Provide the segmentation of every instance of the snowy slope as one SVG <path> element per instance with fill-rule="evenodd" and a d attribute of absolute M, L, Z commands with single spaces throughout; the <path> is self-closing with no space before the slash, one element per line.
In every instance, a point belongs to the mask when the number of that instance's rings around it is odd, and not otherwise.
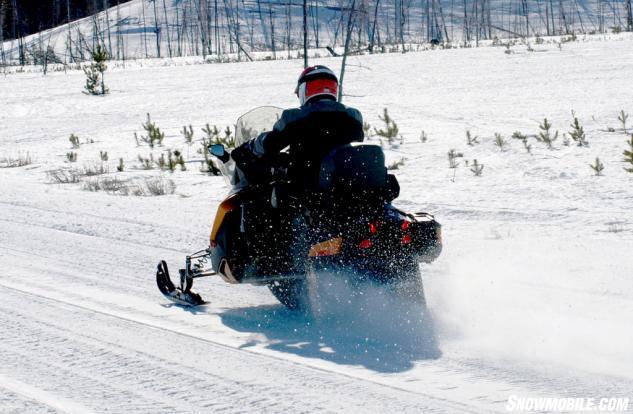
<path fill-rule="evenodd" d="M 153 151 L 155 157 L 168 148 L 182 150 L 192 162 L 199 157 L 196 144 L 189 150 L 178 130 L 192 123 L 198 140 L 205 124 L 229 125 L 243 112 L 259 105 L 295 106 L 292 89 L 302 62 L 294 61 L 118 68 L 106 73 L 111 94 L 102 99 L 81 94 L 85 76 L 79 71 L 42 74 L 14 73 L 0 78 L 0 162 L 29 153 L 34 163 L 21 168 L 0 168 L 0 324 L 5 328 L 0 341 L 0 412 L 398 412 L 504 412 L 508 396 L 633 397 L 632 314 L 633 175 L 625 172 L 621 160 L 626 138 L 616 118 L 619 110 L 631 111 L 633 40 L 624 36 L 610 42 L 598 37 L 558 46 L 542 45 L 532 52 L 519 45 L 508 55 L 503 48 L 445 50 L 351 58 L 346 78 L 347 104 L 358 107 L 373 126 L 380 126 L 378 116 L 386 106 L 402 130 L 404 143 L 385 147 L 390 162 L 406 158 L 398 173 L 403 193 L 396 204 L 406 209 L 430 211 L 443 224 L 445 249 L 438 262 L 422 268 L 430 314 L 370 291 L 362 310 L 333 300 L 346 292 L 335 288 L 325 299 L 325 318 L 315 323 L 284 309 L 264 287 L 228 285 L 214 279 L 195 284 L 210 304 L 190 311 L 166 303 L 155 287 L 152 274 L 159 258 L 177 266 L 187 253 L 205 246 L 215 207 L 229 189 L 221 178 L 201 174 L 195 162 L 175 174 L 138 170 L 138 154 L 147 157 L 152 150 L 134 143 L 148 112 L 166 134 L 164 146 Z M 51 184 L 45 171 L 98 164 L 100 150 L 109 152 L 109 175 L 123 180 L 157 175 L 175 180 L 176 194 L 157 197 L 129 197 L 84 191 L 81 184 Z M 568 131 L 573 109 L 587 132 L 589 147 L 564 146 L 560 137 L 551 151 L 531 137 L 532 155 L 509 136 L 516 130 L 532 135 L 546 116 L 561 133 Z M 81 139 L 77 164 L 66 162 L 71 132 Z M 451 147 L 465 154 L 453 178 L 446 156 Z M 604 177 L 595 177 L 588 165 L 598 156 L 605 164 Z M 474 177 L 464 160 L 484 163 L 483 176 Z M 495 131 L 510 141 L 504 151 L 493 144 Z M 465 130 L 479 136 L 479 145 L 466 144 Z M 331 58 L 318 61 L 338 69 L 339 60 Z M 126 171 L 115 173 L 119 158 L 125 159 Z M 418 137 L 423 129 L 429 138 L 423 144 Z"/>
<path fill-rule="evenodd" d="M 202 25 L 205 33 L 201 33 L 200 12 L 203 2 L 191 0 L 169 0 L 153 2 L 149 0 L 134 0 L 95 15 L 29 36 L 24 39 L 27 58 L 31 59 L 29 51 L 42 51 L 50 47 L 62 63 L 72 63 L 90 59 L 90 52 L 98 42 L 104 44 L 113 59 L 121 60 L 157 57 L 173 57 L 210 55 L 235 56 L 239 49 L 233 44 L 238 36 L 243 50 L 257 59 L 257 52 L 276 50 L 275 58 L 295 57 L 303 45 L 302 2 L 244 0 L 209 2 L 209 22 Z M 402 28 L 403 38 L 399 38 L 400 17 L 396 9 L 401 2 L 380 2 L 376 11 L 374 2 L 357 2 L 359 37 L 366 46 L 374 29 L 377 43 L 398 44 L 402 41 L 419 45 L 434 38 L 458 44 L 466 41 L 464 17 L 464 3 L 470 20 L 469 27 L 471 44 L 476 40 L 474 0 L 458 1 L 435 1 L 437 22 L 426 20 L 431 2 L 407 2 L 405 6 L 406 21 Z M 551 24 L 556 28 L 554 34 L 610 32 L 614 28 L 626 29 L 626 13 L 624 2 L 601 2 L 597 0 L 553 2 L 555 11 Z M 331 0 L 315 0 L 307 2 L 309 8 L 308 33 L 310 47 L 343 47 L 343 35 L 350 3 Z M 525 36 L 525 14 L 520 1 L 493 0 L 489 3 L 492 39 Z M 530 36 L 548 34 L 545 6 L 542 2 L 527 2 Z M 8 62 L 17 63 L 19 58 L 19 42 L 15 40 L 2 43 L 0 51 Z M 210 38 L 210 50 L 202 51 L 203 36 Z M 375 12 L 377 17 L 377 26 L 373 26 Z M 215 6 L 219 8 L 216 22 Z M 558 6 L 563 4 L 562 15 Z M 246 59 L 242 53 L 239 59 Z M 320 53 L 327 54 L 324 48 Z"/>

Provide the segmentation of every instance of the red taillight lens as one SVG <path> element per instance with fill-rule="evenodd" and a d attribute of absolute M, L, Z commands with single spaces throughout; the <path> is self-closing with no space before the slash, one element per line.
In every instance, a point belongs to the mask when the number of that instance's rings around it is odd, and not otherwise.
<path fill-rule="evenodd" d="M 412 241 L 412 239 L 410 235 L 406 235 L 402 237 L 401 241 L 403 245 L 407 245 L 411 243 Z"/>
<path fill-rule="evenodd" d="M 359 249 L 367 249 L 372 247 L 372 243 L 370 239 L 364 239 L 358 244 Z"/>
<path fill-rule="evenodd" d="M 369 223 L 370 233 L 373 234 L 377 233 L 377 225 L 373 223 Z"/>
<path fill-rule="evenodd" d="M 402 222 L 401 229 L 404 231 L 408 230 L 409 227 L 411 223 L 410 221 L 406 221 L 406 220 Z"/>

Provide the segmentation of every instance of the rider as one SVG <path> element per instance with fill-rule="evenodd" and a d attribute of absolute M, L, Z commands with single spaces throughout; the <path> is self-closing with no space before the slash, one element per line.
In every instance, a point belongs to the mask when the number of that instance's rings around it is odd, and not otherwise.
<path fill-rule="evenodd" d="M 271 131 L 260 134 L 257 138 L 250 140 L 234 150 L 231 155 L 249 182 L 262 182 L 269 178 L 270 166 L 273 165 L 279 153 L 288 146 L 289 168 L 296 181 L 311 181 L 318 172 L 318 162 L 335 147 L 353 142 L 362 142 L 364 137 L 362 116 L 359 111 L 338 102 L 338 79 L 332 70 L 322 65 L 316 65 L 307 68 L 300 74 L 295 91 L 301 104 L 300 108 L 285 110 Z"/>
<path fill-rule="evenodd" d="M 354 142 L 362 142 L 364 137 L 362 116 L 358 110 L 346 107 L 337 101 L 338 79 L 330 69 L 320 64 L 305 69 L 299 77 L 295 91 L 301 104 L 301 108 L 285 110 L 271 131 L 263 133 L 232 151 L 231 156 L 248 184 L 267 183 L 271 181 L 271 167 L 279 164 L 282 151 L 288 147 L 287 160 L 288 173 L 295 189 L 305 189 L 318 178 L 321 160 L 336 147 Z M 295 259 L 303 255 L 299 252 L 306 247 L 301 242 L 302 220 L 291 211 L 272 207 L 269 197 L 243 207 L 243 224 L 247 237 L 248 245 L 260 273 L 280 274 L 297 272 Z"/>

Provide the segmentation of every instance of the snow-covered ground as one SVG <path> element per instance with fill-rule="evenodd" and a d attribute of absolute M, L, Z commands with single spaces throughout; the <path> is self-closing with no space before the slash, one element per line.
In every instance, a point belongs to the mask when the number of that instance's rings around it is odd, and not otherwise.
<path fill-rule="evenodd" d="M 28 153 L 34 162 L 24 167 L 0 168 L 0 327 L 0 413 L 45 412 L 504 412 L 509 397 L 633 397 L 633 280 L 633 175 L 623 170 L 622 154 L 627 139 L 617 118 L 620 109 L 633 114 L 633 40 L 625 38 L 607 42 L 597 40 L 553 46 L 516 47 L 510 55 L 501 48 L 447 50 L 350 58 L 346 79 L 346 103 L 360 109 L 369 123 L 380 127 L 378 116 L 386 106 L 400 127 L 404 142 L 385 148 L 390 162 L 406 158 L 397 173 L 403 190 L 397 204 L 405 209 L 431 211 L 443 225 L 445 249 L 437 263 L 422 267 L 430 315 L 410 317 L 416 311 L 377 294 L 367 296 L 363 311 L 331 301 L 323 320 L 313 322 L 284 309 L 264 287 L 228 285 L 219 280 L 202 280 L 195 285 L 210 304 L 191 311 L 168 304 L 154 286 L 154 267 L 160 258 L 177 267 L 186 253 L 205 247 L 215 208 L 228 189 L 222 178 L 201 174 L 197 162 L 176 173 L 140 170 L 138 156 L 147 157 L 152 150 L 134 141 L 148 112 L 166 134 L 164 146 L 153 150 L 155 158 L 168 148 L 181 150 L 191 160 L 200 159 L 197 142 L 189 149 L 179 131 L 191 123 L 198 141 L 205 123 L 228 126 L 241 114 L 258 105 L 295 106 L 293 88 L 302 61 L 116 68 L 105 75 L 111 93 L 104 99 L 81 94 L 85 78 L 81 71 L 11 74 L 0 78 L 0 166 Z M 110 176 L 126 180 L 158 175 L 176 182 L 176 194 L 157 197 L 121 196 L 83 190 L 83 184 L 51 184 L 46 171 L 62 168 L 82 168 L 100 164 L 100 151 L 108 151 Z M 551 151 L 531 137 L 532 155 L 511 135 L 515 130 L 534 135 L 545 116 L 561 134 Z M 562 132 L 569 132 L 573 110 L 586 130 L 589 147 L 563 146 Z M 454 175 L 448 167 L 447 152 L 453 148 L 464 154 Z M 476 159 L 485 166 L 481 177 L 475 177 L 464 163 Z M 598 156 L 605 166 L 604 176 L 594 176 L 589 166 Z M 494 145 L 494 133 L 500 133 L 509 143 L 503 150 Z M 479 145 L 466 145 L 466 129 L 479 137 Z M 74 151 L 68 139 L 73 132 L 83 144 Z M 318 61 L 337 69 L 341 61 L 333 58 Z M 65 161 L 70 150 L 79 153 L 76 164 Z M 116 173 L 119 158 L 124 158 L 125 171 Z M 418 139 L 423 129 L 428 141 Z"/>

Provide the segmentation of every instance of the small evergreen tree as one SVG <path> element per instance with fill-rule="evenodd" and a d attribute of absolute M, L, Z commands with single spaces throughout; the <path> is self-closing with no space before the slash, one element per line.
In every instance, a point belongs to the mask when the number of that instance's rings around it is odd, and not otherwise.
<path fill-rule="evenodd" d="M 153 149 L 156 144 L 161 145 L 163 140 L 165 136 L 163 132 L 157 127 L 155 123 L 151 121 L 150 113 L 147 113 L 147 122 L 142 125 L 143 129 L 147 132 L 147 136 L 141 136 L 141 140 L 149 145 Z M 138 144 L 138 138 L 135 133 L 135 138 Z"/>
<path fill-rule="evenodd" d="M 629 115 L 622 110 L 621 109 L 620 115 L 619 113 L 618 119 L 621 123 L 625 134 L 627 133 L 627 129 L 626 126 Z"/>
<path fill-rule="evenodd" d="M 513 139 L 516 139 L 521 140 L 527 153 L 531 155 L 531 148 L 532 148 L 530 144 L 528 144 L 528 136 L 518 131 L 515 131 L 512 136 Z"/>
<path fill-rule="evenodd" d="M 188 129 L 187 126 L 183 126 L 183 130 L 181 131 L 185 139 L 185 142 L 190 146 L 192 145 L 194 133 L 193 129 L 191 125 L 189 125 Z"/>
<path fill-rule="evenodd" d="M 460 153 L 455 150 L 456 149 L 452 149 L 447 153 L 449 164 L 449 168 L 453 170 L 453 176 L 452 181 L 454 182 L 455 181 L 456 169 L 458 168 L 459 164 L 457 160 L 458 158 L 462 158 L 464 153 Z"/>
<path fill-rule="evenodd" d="M 557 130 L 553 136 L 551 130 L 552 125 L 546 117 L 541 125 L 539 125 L 540 130 L 541 130 L 537 136 L 537 140 L 546 144 L 549 149 L 553 149 L 553 143 L 558 137 L 559 133 Z"/>
<path fill-rule="evenodd" d="M 474 145 L 479 143 L 478 138 L 479 138 L 478 136 L 474 136 L 472 135 L 470 130 L 467 130 L 466 132 L 467 144 L 470 146 L 474 146 Z"/>
<path fill-rule="evenodd" d="M 570 125 L 572 129 L 569 133 L 570 137 L 576 142 L 578 146 L 588 146 L 588 142 L 587 142 L 585 134 L 584 129 L 579 123 L 579 119 L 574 116 L 574 122 Z"/>
<path fill-rule="evenodd" d="M 597 156 L 594 164 L 590 164 L 590 166 L 594 172 L 596 176 L 601 176 L 604 169 L 604 164 L 600 161 L 598 157 Z"/>
<path fill-rule="evenodd" d="M 104 73 L 107 69 L 105 62 L 109 58 L 106 49 L 102 45 L 98 44 L 95 49 L 91 54 L 93 61 L 88 67 L 84 67 L 83 70 L 87 78 L 85 88 L 86 93 L 92 95 L 104 95 L 108 93 L 108 89 L 105 85 L 104 78 Z"/>
<path fill-rule="evenodd" d="M 478 163 L 477 159 L 474 159 L 470 169 L 472 173 L 476 176 L 481 176 L 484 168 L 484 165 Z"/>
<path fill-rule="evenodd" d="M 392 144 L 398 136 L 399 132 L 399 128 L 395 122 L 390 116 L 386 107 L 383 111 L 383 116 L 379 116 L 379 119 L 385 123 L 385 129 L 380 129 L 374 128 L 375 134 L 383 138 L 387 139 L 388 143 Z"/>
<path fill-rule="evenodd" d="M 123 158 L 120 158 L 119 161 L 119 163 L 117 167 L 117 171 L 119 172 L 123 172 L 125 167 Z"/>
<path fill-rule="evenodd" d="M 71 144 L 73 149 L 75 149 L 79 148 L 80 144 L 79 136 L 78 138 L 75 134 L 71 134 L 69 138 L 69 140 Z"/>
<path fill-rule="evenodd" d="M 495 133 L 495 140 L 494 142 L 496 146 L 497 146 L 503 151 L 506 145 L 507 145 L 507 142 L 500 133 Z"/>
<path fill-rule="evenodd" d="M 631 137 L 629 141 L 627 141 L 628 149 L 624 150 L 623 154 L 624 156 L 624 162 L 625 162 L 630 165 L 626 167 L 625 166 L 625 170 L 630 173 L 633 173 L 633 134 L 631 134 Z"/>

